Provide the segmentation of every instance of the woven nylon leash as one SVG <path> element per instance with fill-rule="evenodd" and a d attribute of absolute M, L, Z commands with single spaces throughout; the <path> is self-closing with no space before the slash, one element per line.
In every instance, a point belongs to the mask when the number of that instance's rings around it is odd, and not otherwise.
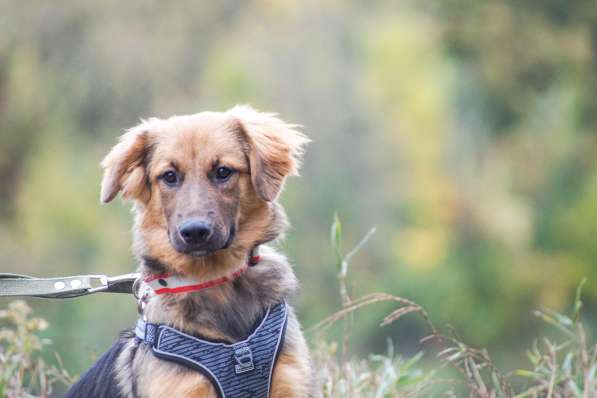
<path fill-rule="evenodd" d="M 83 275 L 63 277 L 45 278 L 37 278 L 25 275 L 6 273 L 0 273 L 0 297 L 23 296 L 62 299 L 84 296 L 96 293 L 118 293 L 133 294 L 133 286 L 135 282 L 141 275 L 137 273 L 125 274 L 113 277 L 109 277 L 105 275 Z"/>

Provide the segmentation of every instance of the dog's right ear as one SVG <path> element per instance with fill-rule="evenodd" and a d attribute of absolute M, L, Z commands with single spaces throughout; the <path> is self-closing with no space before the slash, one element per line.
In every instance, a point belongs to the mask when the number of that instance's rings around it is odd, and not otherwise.
<path fill-rule="evenodd" d="M 142 124 L 129 130 L 120 137 L 119 141 L 102 161 L 101 165 L 104 169 L 104 174 L 101 186 L 101 203 L 107 203 L 112 201 L 121 189 L 123 198 L 128 199 L 135 199 L 144 202 L 149 201 L 150 190 L 147 181 L 146 172 L 144 162 L 150 148 L 149 141 L 149 134 L 143 123 Z"/>

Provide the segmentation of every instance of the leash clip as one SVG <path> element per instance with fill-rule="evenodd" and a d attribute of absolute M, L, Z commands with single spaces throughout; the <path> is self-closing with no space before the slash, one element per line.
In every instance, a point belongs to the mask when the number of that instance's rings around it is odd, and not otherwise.
<path fill-rule="evenodd" d="M 96 287 L 91 287 L 87 289 L 88 293 L 93 293 L 105 291 L 108 289 L 109 285 L 109 278 L 105 275 L 90 275 L 89 278 L 90 284 L 92 284 L 92 281 L 99 281 L 100 285 Z"/>
<path fill-rule="evenodd" d="M 99 281 L 99 286 L 88 288 L 87 291 L 89 293 L 104 292 L 109 290 L 113 287 L 120 284 L 136 280 L 140 276 L 137 274 L 132 273 L 128 274 L 119 275 L 114 277 L 108 277 L 105 275 L 89 275 L 89 280 L 91 285 L 93 280 Z"/>

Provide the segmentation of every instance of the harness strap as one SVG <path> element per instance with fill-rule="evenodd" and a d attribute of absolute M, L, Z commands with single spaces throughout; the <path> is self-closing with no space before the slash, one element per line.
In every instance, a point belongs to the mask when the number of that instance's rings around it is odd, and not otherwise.
<path fill-rule="evenodd" d="M 244 340 L 232 344 L 220 343 L 202 339 L 188 334 L 163 324 L 149 323 L 139 318 L 135 332 L 138 341 L 148 346 L 155 357 L 178 363 L 201 373 L 211 381 L 215 388 L 219 398 L 267 398 L 270 392 L 273 370 L 283 343 L 288 314 L 286 303 L 282 302 L 270 307 L 249 337 Z"/>
<path fill-rule="evenodd" d="M 5 296 L 29 296 L 33 297 L 63 299 L 83 296 L 101 292 L 110 293 L 133 293 L 133 285 L 140 275 L 136 273 L 126 274 L 113 277 L 109 277 L 105 275 L 83 275 L 63 277 L 45 278 L 36 278 L 24 275 L 7 273 L 2 273 L 0 276 L 0 297 Z"/>

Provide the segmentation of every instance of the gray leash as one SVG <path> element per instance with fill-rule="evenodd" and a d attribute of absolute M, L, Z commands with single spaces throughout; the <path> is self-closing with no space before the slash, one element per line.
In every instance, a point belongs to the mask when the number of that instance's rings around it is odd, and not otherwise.
<path fill-rule="evenodd" d="M 127 274 L 111 277 L 103 275 L 83 275 L 63 277 L 47 278 L 36 278 L 24 275 L 4 273 L 0 273 L 0 297 L 28 296 L 32 297 L 64 299 L 88 295 L 101 292 L 108 293 L 121 293 L 134 294 L 134 289 L 135 281 L 141 276 L 137 273 Z"/>

